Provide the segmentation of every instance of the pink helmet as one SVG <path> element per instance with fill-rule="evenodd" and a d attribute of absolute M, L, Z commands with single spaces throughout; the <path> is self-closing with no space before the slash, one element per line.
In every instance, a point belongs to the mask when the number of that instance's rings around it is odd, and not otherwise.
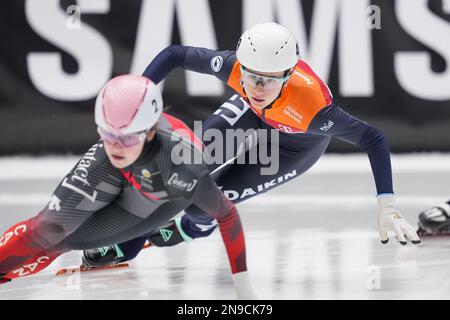
<path fill-rule="evenodd" d="M 115 77 L 108 82 L 102 89 L 97 97 L 95 107 L 95 121 L 98 127 L 116 135 L 124 135 L 144 131 L 149 129 L 155 125 L 162 113 L 163 105 L 161 93 L 158 87 L 150 79 L 140 76 L 127 74 Z"/>

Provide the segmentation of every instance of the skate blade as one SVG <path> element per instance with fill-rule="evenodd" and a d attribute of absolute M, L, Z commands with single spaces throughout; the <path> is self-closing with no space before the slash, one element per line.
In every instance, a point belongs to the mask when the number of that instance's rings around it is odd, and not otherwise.
<path fill-rule="evenodd" d="M 450 230 L 444 230 L 430 231 L 419 227 L 419 228 L 417 231 L 417 235 L 420 237 L 443 237 L 450 236 Z"/>
<path fill-rule="evenodd" d="M 100 271 L 116 269 L 124 268 L 128 268 L 130 264 L 126 263 L 118 263 L 120 264 L 112 265 L 108 265 L 100 267 L 87 267 L 83 265 L 79 267 L 73 268 L 64 268 L 57 271 L 56 276 L 60 276 L 69 274 L 87 272 Z"/>
<path fill-rule="evenodd" d="M 143 249 L 146 249 L 152 247 L 152 244 L 148 242 L 146 242 L 143 247 Z"/>
<path fill-rule="evenodd" d="M 57 271 L 56 275 L 58 276 L 75 273 L 80 272 L 88 272 L 106 270 L 121 268 L 128 268 L 130 264 L 126 263 L 121 263 L 113 265 L 108 265 L 101 267 L 87 267 L 83 265 L 79 267 L 73 268 L 64 268 Z M 148 249 L 148 248 L 152 247 L 152 243 L 146 242 L 143 247 L 143 249 Z"/>

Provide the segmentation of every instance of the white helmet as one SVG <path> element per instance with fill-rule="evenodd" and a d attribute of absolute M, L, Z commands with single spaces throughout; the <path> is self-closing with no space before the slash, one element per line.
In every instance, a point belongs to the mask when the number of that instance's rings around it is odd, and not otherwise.
<path fill-rule="evenodd" d="M 273 22 L 260 23 L 253 26 L 243 33 L 237 45 L 236 53 L 238 61 L 245 67 L 262 72 L 276 72 L 289 70 L 296 65 L 299 59 L 299 49 L 297 41 L 292 33 L 283 26 Z"/>
<path fill-rule="evenodd" d="M 162 112 L 163 104 L 161 93 L 158 87 L 149 79 L 141 76 L 133 75 L 121 75 L 110 80 L 103 88 L 97 97 L 95 107 L 95 123 L 101 128 L 111 133 L 118 135 L 124 135 L 148 130 L 156 124 Z"/>

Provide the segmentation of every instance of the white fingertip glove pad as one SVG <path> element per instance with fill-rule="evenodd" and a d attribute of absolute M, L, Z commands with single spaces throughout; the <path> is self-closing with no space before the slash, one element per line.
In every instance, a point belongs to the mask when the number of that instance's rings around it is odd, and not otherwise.
<path fill-rule="evenodd" d="M 244 272 L 243 272 L 232 274 L 233 283 L 236 290 L 237 296 L 239 300 L 257 300 L 256 294 L 255 293 L 251 285 L 250 279 L 247 271 L 246 271 Z"/>
<path fill-rule="evenodd" d="M 399 242 L 403 245 L 407 245 L 407 239 L 411 241 L 414 245 L 420 243 L 420 239 L 415 231 L 411 225 L 405 220 L 401 214 L 395 207 L 395 200 L 393 194 L 383 194 L 378 196 L 377 195 L 377 200 L 379 209 L 378 224 L 380 239 L 383 244 L 387 243 L 389 239 L 388 234 L 389 231 L 394 231 Z"/>

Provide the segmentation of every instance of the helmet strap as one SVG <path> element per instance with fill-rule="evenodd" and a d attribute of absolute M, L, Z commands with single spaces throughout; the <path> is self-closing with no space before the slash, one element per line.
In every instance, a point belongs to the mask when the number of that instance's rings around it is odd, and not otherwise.
<path fill-rule="evenodd" d="M 283 83 L 279 93 L 277 97 L 266 107 L 263 109 L 271 109 L 273 105 L 281 96 L 284 88 L 287 82 L 287 81 L 284 83 Z M 292 74 L 294 69 L 290 69 L 285 71 L 285 76 Z"/>
<path fill-rule="evenodd" d="M 148 130 L 146 139 L 146 143 L 149 142 L 153 141 L 155 138 L 156 133 L 157 129 L 154 127 L 156 126 L 153 127 L 149 130 Z"/>

